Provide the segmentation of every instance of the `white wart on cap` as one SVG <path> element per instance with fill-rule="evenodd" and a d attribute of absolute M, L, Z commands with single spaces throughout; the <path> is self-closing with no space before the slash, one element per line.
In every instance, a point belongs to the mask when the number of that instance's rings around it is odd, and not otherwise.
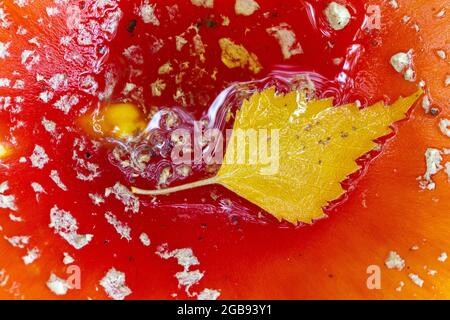
<path fill-rule="evenodd" d="M 324 13 L 330 26 L 335 30 L 341 30 L 343 29 L 349 24 L 351 17 L 350 13 L 347 8 L 343 5 L 339 4 L 335 2 L 331 2 L 324 11 Z"/>

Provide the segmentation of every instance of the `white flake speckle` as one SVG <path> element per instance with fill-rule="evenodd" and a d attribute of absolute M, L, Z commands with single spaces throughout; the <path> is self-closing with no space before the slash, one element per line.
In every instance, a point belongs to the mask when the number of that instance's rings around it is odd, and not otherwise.
<path fill-rule="evenodd" d="M 413 69 L 412 68 L 408 68 L 405 72 L 404 75 L 404 79 L 408 81 L 413 82 L 415 81 L 415 73 Z"/>
<path fill-rule="evenodd" d="M 425 152 L 426 164 L 426 171 L 423 176 L 418 178 L 420 181 L 420 185 L 422 189 L 434 190 L 436 186 L 432 178 L 436 174 L 443 169 L 441 162 L 443 158 L 440 150 L 432 148 L 430 148 Z"/>
<path fill-rule="evenodd" d="M 54 7 L 47 7 L 46 10 L 46 12 L 49 17 L 54 16 L 58 14 L 59 14 L 59 12 L 58 8 Z"/>
<path fill-rule="evenodd" d="M 21 62 L 25 67 L 30 72 L 34 65 L 38 64 L 40 61 L 40 56 L 33 50 L 24 50 L 21 55 Z"/>
<path fill-rule="evenodd" d="M 48 80 L 48 83 L 53 90 L 63 89 L 67 86 L 68 82 L 67 79 L 67 75 L 58 73 L 54 75 Z"/>
<path fill-rule="evenodd" d="M 439 127 L 442 133 L 443 134 L 450 138 L 450 119 L 441 119 L 439 125 Z"/>
<path fill-rule="evenodd" d="M 126 277 L 125 273 L 116 270 L 115 268 L 111 268 L 100 282 L 101 287 L 102 286 L 109 297 L 115 300 L 123 300 L 133 292 L 126 285 Z"/>
<path fill-rule="evenodd" d="M 70 113 L 71 108 L 79 103 L 79 99 L 77 95 L 63 95 L 57 102 L 53 104 L 54 107 L 62 111 L 66 114 Z"/>
<path fill-rule="evenodd" d="M 121 236 L 121 239 L 125 238 L 128 242 L 132 240 L 131 235 L 131 230 L 129 226 L 127 224 L 120 221 L 118 219 L 113 213 L 109 212 L 107 212 L 106 214 L 105 212 L 105 217 L 108 223 L 112 225 L 115 229 L 117 233 Z"/>
<path fill-rule="evenodd" d="M 396 269 L 401 271 L 405 266 L 405 261 L 401 258 L 399 254 L 394 251 L 390 251 L 385 261 L 385 264 L 388 269 Z"/>
<path fill-rule="evenodd" d="M 390 0 L 389 2 L 390 6 L 394 9 L 398 9 L 399 7 L 398 2 L 395 0 Z"/>
<path fill-rule="evenodd" d="M 47 132 L 51 133 L 55 133 L 56 129 L 56 123 L 43 117 L 41 123 Z"/>
<path fill-rule="evenodd" d="M 50 277 L 46 284 L 47 286 L 55 295 L 60 296 L 66 295 L 69 289 L 69 286 L 65 280 L 59 277 L 52 273 L 51 273 Z"/>
<path fill-rule="evenodd" d="M 31 186 L 33 190 L 36 194 L 36 200 L 39 201 L 39 194 L 43 193 L 47 193 L 46 192 L 43 187 L 39 183 L 35 182 L 34 182 L 30 184 L 32 185 Z"/>
<path fill-rule="evenodd" d="M 38 248 L 33 248 L 32 250 L 28 250 L 26 255 L 22 257 L 22 259 L 25 265 L 27 265 L 31 264 L 40 257 L 40 252 Z"/>
<path fill-rule="evenodd" d="M 22 222 L 24 221 L 23 218 L 20 217 L 13 214 L 9 214 L 9 219 L 14 222 Z"/>
<path fill-rule="evenodd" d="M 0 87 L 10 87 L 11 85 L 11 80 L 6 78 L 0 78 Z"/>
<path fill-rule="evenodd" d="M 423 287 L 424 281 L 424 280 L 420 278 L 417 274 L 410 273 L 409 275 L 408 275 L 410 279 L 411 279 L 413 283 L 420 287 Z"/>
<path fill-rule="evenodd" d="M 448 256 L 446 252 L 442 252 L 438 258 L 437 260 L 440 262 L 445 262 L 448 258 Z"/>
<path fill-rule="evenodd" d="M 9 42 L 5 43 L 0 41 L 0 59 L 5 59 L 10 55 L 8 51 L 8 50 L 10 46 L 11 42 Z"/>
<path fill-rule="evenodd" d="M 299 42 L 297 41 L 296 36 L 289 25 L 285 23 L 281 23 L 280 25 L 266 29 L 267 33 L 275 38 L 278 42 L 281 48 L 284 59 L 286 60 L 292 57 L 292 56 L 302 54 L 303 50 Z"/>
<path fill-rule="evenodd" d="M 88 195 L 89 197 L 92 201 L 94 205 L 99 206 L 106 201 L 104 199 L 101 195 L 97 194 L 93 194 L 89 193 Z"/>
<path fill-rule="evenodd" d="M 80 249 L 87 245 L 92 239 L 94 235 L 88 234 L 81 235 L 77 233 L 78 229 L 78 224 L 76 219 L 72 216 L 70 212 L 60 209 L 55 205 L 50 212 L 50 223 L 49 227 L 54 229 L 54 232 L 58 234 L 63 238 L 76 249 Z"/>
<path fill-rule="evenodd" d="M 177 259 L 179 265 L 183 266 L 186 271 L 192 266 L 199 265 L 199 260 L 195 257 L 191 248 L 176 249 L 172 251 L 168 250 L 168 244 L 164 244 L 159 246 L 156 252 L 160 257 L 167 260 L 168 259 L 173 258 Z"/>
<path fill-rule="evenodd" d="M 147 0 L 143 2 L 139 8 L 139 13 L 144 23 L 149 24 L 149 23 L 159 27 L 160 24 L 160 20 L 156 17 L 155 12 L 155 5 L 150 4 Z"/>
<path fill-rule="evenodd" d="M 427 96 L 429 95 L 425 95 L 423 99 L 422 100 L 422 108 L 424 109 L 425 113 L 429 113 L 430 112 L 431 102 L 429 97 Z"/>
<path fill-rule="evenodd" d="M 146 233 L 141 233 L 139 238 L 142 244 L 147 247 L 151 245 L 151 241 L 149 237 Z"/>
<path fill-rule="evenodd" d="M 188 271 L 184 270 L 176 273 L 175 276 L 178 281 L 178 287 L 180 288 L 184 287 L 187 294 L 191 296 L 190 289 L 191 287 L 196 284 L 200 282 L 200 280 L 204 277 L 204 273 L 199 271 L 200 270 Z"/>
<path fill-rule="evenodd" d="M 198 294 L 197 299 L 200 300 L 217 300 L 220 295 L 220 291 L 206 288 L 203 291 Z"/>
<path fill-rule="evenodd" d="M 11 25 L 11 21 L 9 19 L 9 14 L 6 13 L 4 9 L 0 7 L 0 28 L 8 29 Z M 0 4 L 2 4 L 1 1 Z"/>
<path fill-rule="evenodd" d="M 123 53 L 122 53 L 124 57 L 125 57 L 130 61 L 136 64 L 141 65 L 144 63 L 144 58 L 142 53 L 142 49 L 138 46 L 137 45 L 133 45 L 123 50 Z"/>
<path fill-rule="evenodd" d="M 411 61 L 410 56 L 408 53 L 400 52 L 391 57 L 390 62 L 393 68 L 399 73 L 403 72 L 406 68 L 410 66 Z"/>
<path fill-rule="evenodd" d="M 235 5 L 235 11 L 236 15 L 240 15 L 249 16 L 251 15 L 260 8 L 259 4 L 256 1 L 252 0 L 236 0 Z"/>
<path fill-rule="evenodd" d="M 327 7 L 324 12 L 328 22 L 333 29 L 336 30 L 341 30 L 343 29 L 349 24 L 351 17 L 349 10 L 343 5 L 339 4 L 335 2 L 331 2 Z"/>
<path fill-rule="evenodd" d="M 52 100 L 54 95 L 53 92 L 48 91 L 44 91 L 39 94 L 39 99 L 41 100 L 45 103 L 47 103 L 51 100 Z"/>
<path fill-rule="evenodd" d="M 190 289 L 193 285 L 197 284 L 203 277 L 204 273 L 198 270 L 190 271 L 191 266 L 198 265 L 199 263 L 198 259 L 194 256 L 191 248 L 176 249 L 172 251 L 168 250 L 168 244 L 163 244 L 157 248 L 156 254 L 164 259 L 168 259 L 173 258 L 177 259 L 179 265 L 183 267 L 183 271 L 175 273 L 175 276 L 178 281 L 179 287 L 184 287 L 187 294 L 191 297 Z"/>
<path fill-rule="evenodd" d="M 64 183 L 62 181 L 57 170 L 52 170 L 50 174 L 50 177 L 57 186 L 64 191 L 67 191 L 68 189 Z"/>
<path fill-rule="evenodd" d="M 41 169 L 49 162 L 49 158 L 46 153 L 44 149 L 40 146 L 36 144 L 33 153 L 30 157 L 31 162 L 33 167 Z"/>
<path fill-rule="evenodd" d="M 447 56 L 445 51 L 443 50 L 437 50 L 436 53 L 440 59 L 445 60 Z"/>
<path fill-rule="evenodd" d="M 21 249 L 25 248 L 26 245 L 29 244 L 30 236 L 20 236 L 6 237 L 5 235 L 4 239 L 8 241 L 13 247 L 21 248 Z"/>
<path fill-rule="evenodd" d="M 445 13 L 446 13 L 446 9 L 444 8 L 440 10 L 436 15 L 437 18 L 441 18 L 444 17 Z"/>
<path fill-rule="evenodd" d="M 13 86 L 13 89 L 24 89 L 25 87 L 25 82 L 22 80 L 16 80 Z"/>
<path fill-rule="evenodd" d="M 75 261 L 73 257 L 68 254 L 69 253 L 64 252 L 63 255 L 64 255 L 63 262 L 64 265 L 69 265 L 73 263 L 75 262 L 73 261 Z"/>
<path fill-rule="evenodd" d="M 131 211 L 134 213 L 138 213 L 140 205 L 139 198 L 138 198 L 126 187 L 118 182 L 113 186 L 113 187 L 105 189 L 105 197 L 109 197 L 110 195 L 114 195 L 117 200 L 121 201 L 124 205 L 125 207 L 125 211 Z"/>
<path fill-rule="evenodd" d="M 405 285 L 406 284 L 402 281 L 400 281 L 399 285 L 396 289 L 397 292 L 401 292 L 402 290 Z"/>
<path fill-rule="evenodd" d="M 214 6 L 214 0 L 191 0 L 191 3 L 196 6 L 201 6 L 207 8 L 213 8 Z"/>
<path fill-rule="evenodd" d="M 9 189 L 9 185 L 7 181 L 0 183 L 0 208 L 3 209 L 9 209 L 13 211 L 17 211 L 17 207 L 15 201 L 16 200 L 14 195 L 5 195 L 4 193 Z"/>

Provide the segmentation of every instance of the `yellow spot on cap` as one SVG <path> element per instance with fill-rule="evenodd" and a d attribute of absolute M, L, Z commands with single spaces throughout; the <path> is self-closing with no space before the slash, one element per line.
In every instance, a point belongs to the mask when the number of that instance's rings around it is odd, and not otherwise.
<path fill-rule="evenodd" d="M 1 143 L 0 144 L 0 159 L 1 159 L 5 157 L 9 154 L 9 148 L 7 148 L 5 144 Z"/>
<path fill-rule="evenodd" d="M 101 109 L 99 113 L 91 116 L 82 118 L 82 126 L 90 133 L 98 136 L 109 137 L 120 139 L 127 139 L 137 134 L 141 131 L 145 129 L 146 125 L 145 117 L 143 113 L 136 105 L 128 103 L 120 103 L 118 104 L 114 104 L 106 105 Z"/>

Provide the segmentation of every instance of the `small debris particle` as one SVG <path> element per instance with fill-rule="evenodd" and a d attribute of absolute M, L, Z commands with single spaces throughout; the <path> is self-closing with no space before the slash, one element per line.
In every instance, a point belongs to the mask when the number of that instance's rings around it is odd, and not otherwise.
<path fill-rule="evenodd" d="M 262 70 L 262 67 L 258 60 L 257 56 L 253 53 L 250 53 L 246 48 L 241 45 L 235 44 L 231 39 L 227 38 L 222 38 L 219 40 L 219 44 L 222 51 L 221 60 L 227 67 L 231 69 L 239 67 L 244 68 L 248 67 L 249 70 L 256 74 Z"/>
<path fill-rule="evenodd" d="M 165 167 L 161 172 L 160 177 L 159 175 L 158 185 L 166 185 L 171 175 L 171 168 L 169 167 Z"/>
<path fill-rule="evenodd" d="M 221 15 L 222 21 L 222 26 L 229 26 L 230 24 L 230 20 L 228 16 Z"/>
<path fill-rule="evenodd" d="M 176 49 L 177 51 L 181 51 L 184 46 L 185 45 L 189 42 L 182 36 L 176 36 L 175 40 L 176 42 Z"/>
<path fill-rule="evenodd" d="M 172 66 L 170 62 L 167 62 L 158 69 L 158 73 L 161 75 L 168 74 L 173 71 L 173 70 Z"/>
<path fill-rule="evenodd" d="M 165 90 L 167 85 L 166 84 L 163 79 L 157 79 L 156 81 L 151 84 L 151 88 L 152 94 L 153 96 L 157 97 L 161 96 L 163 91 Z"/>
<path fill-rule="evenodd" d="M 430 270 L 426 273 L 431 276 L 435 276 L 438 272 L 435 270 Z"/>
<path fill-rule="evenodd" d="M 137 25 L 137 21 L 134 19 L 132 20 L 128 23 L 127 30 L 129 33 L 133 33 Z"/>

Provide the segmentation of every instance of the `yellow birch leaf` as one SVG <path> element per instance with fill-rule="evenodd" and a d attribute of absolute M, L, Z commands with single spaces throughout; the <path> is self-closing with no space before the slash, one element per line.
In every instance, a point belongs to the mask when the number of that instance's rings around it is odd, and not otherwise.
<path fill-rule="evenodd" d="M 323 208 L 331 202 L 340 198 L 346 192 L 340 184 L 350 175 L 360 169 L 355 161 L 372 150 L 377 146 L 374 140 L 390 134 L 392 124 L 405 118 L 407 112 L 422 94 L 421 90 L 406 98 L 401 98 L 390 106 L 386 106 L 381 102 L 361 110 L 354 104 L 333 107 L 332 99 L 307 101 L 302 91 L 277 95 L 274 89 L 268 89 L 254 95 L 242 105 L 236 116 L 232 137 L 228 144 L 224 161 L 217 175 L 212 178 L 173 188 L 150 191 L 133 188 L 134 193 L 149 195 L 159 195 L 211 184 L 220 184 L 263 209 L 280 220 L 286 220 L 292 223 L 310 223 L 324 216 Z M 266 154 L 264 144 L 269 150 L 267 158 L 262 156 Z M 275 147 L 271 152 L 271 145 Z"/>

